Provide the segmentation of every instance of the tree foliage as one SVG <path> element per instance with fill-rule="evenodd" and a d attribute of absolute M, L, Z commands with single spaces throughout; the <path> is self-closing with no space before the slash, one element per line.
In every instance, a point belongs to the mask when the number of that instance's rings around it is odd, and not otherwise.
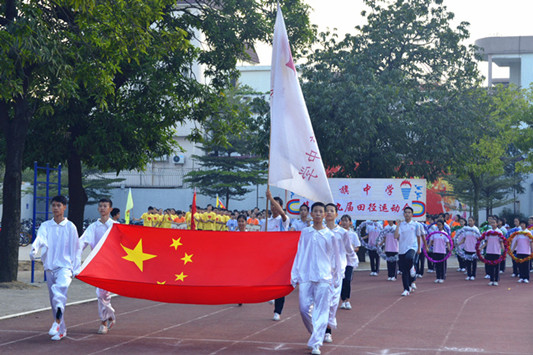
<path fill-rule="evenodd" d="M 340 166 L 339 175 L 349 177 L 394 177 L 419 176 L 431 179 L 450 169 L 451 165 L 464 160 L 471 132 L 464 128 L 465 120 L 475 109 L 472 89 L 478 85 L 480 77 L 476 67 L 474 48 L 461 43 L 470 36 L 465 22 L 452 29 L 451 22 L 454 17 L 439 0 L 365 0 L 370 12 L 363 13 L 368 23 L 356 29 L 358 33 L 339 39 L 335 34 L 321 33 L 321 48 L 308 55 L 309 62 L 303 68 L 304 79 L 303 90 L 325 164 L 331 167 Z M 476 122 L 468 122 L 469 127 Z"/>
<path fill-rule="evenodd" d="M 200 164 L 202 168 L 187 174 L 185 181 L 198 188 L 202 194 L 213 197 L 220 195 L 225 197 L 226 207 L 229 207 L 229 199 L 242 200 L 246 194 L 252 190 L 254 185 L 266 183 L 266 162 L 264 154 L 264 140 L 268 135 L 264 112 L 267 104 L 261 95 L 244 88 L 232 88 L 226 91 L 225 95 L 227 104 L 217 115 L 206 121 L 203 127 L 205 134 L 202 149 L 206 155 L 193 156 Z M 228 133 L 223 141 L 219 139 L 216 132 L 223 129 Z"/>
<path fill-rule="evenodd" d="M 190 1 L 156 0 L 148 2 L 139 0 L 69 0 L 29 2 L 8 0 L 0 5 L 0 128 L 5 138 L 5 175 L 3 187 L 4 206 L 3 219 L 5 223 L 0 235 L 0 282 L 16 279 L 19 220 L 20 216 L 20 187 L 25 144 L 29 130 L 40 137 L 30 138 L 32 153 L 43 151 L 42 160 L 53 164 L 66 161 L 69 170 L 70 212 L 80 228 L 84 205 L 87 200 L 81 177 L 82 161 L 92 168 L 115 170 L 141 167 L 152 157 L 170 150 L 174 123 L 189 119 L 201 121 L 216 111 L 220 101 L 218 92 L 237 76 L 234 63 L 246 57 L 245 49 L 257 42 L 270 40 L 275 16 L 275 1 L 233 0 Z M 292 41 L 301 48 L 312 39 L 314 31 L 308 20 L 308 7 L 300 0 L 291 0 L 284 3 L 283 7 L 292 24 L 289 31 Z M 207 77 L 206 82 L 198 83 L 193 70 L 199 64 Z"/>
<path fill-rule="evenodd" d="M 526 98 L 523 91 L 513 87 L 498 86 L 491 89 L 478 89 L 478 109 L 475 114 L 479 116 L 476 127 L 470 127 L 474 135 L 470 141 L 470 148 L 469 159 L 460 164 L 452 165 L 452 171 L 461 179 L 469 180 L 463 183 L 469 186 L 474 217 L 479 220 L 479 208 L 482 206 L 486 208 L 488 214 L 494 206 L 503 205 L 496 200 L 501 200 L 504 206 L 508 201 L 503 200 L 513 189 L 520 191 L 522 178 L 518 172 L 518 165 L 531 151 L 531 147 L 518 148 L 521 135 L 525 127 L 522 122 L 531 105 Z M 520 165 L 523 170 L 525 165 Z"/>

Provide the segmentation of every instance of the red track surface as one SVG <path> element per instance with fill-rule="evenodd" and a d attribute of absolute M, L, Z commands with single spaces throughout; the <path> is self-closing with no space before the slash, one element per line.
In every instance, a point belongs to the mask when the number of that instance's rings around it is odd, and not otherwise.
<path fill-rule="evenodd" d="M 428 274 L 417 282 L 418 290 L 409 297 L 399 297 L 402 290 L 400 281 L 388 282 L 383 271 L 379 277 L 369 277 L 367 272 L 357 272 L 352 283 L 352 310 L 338 310 L 339 329 L 333 332 L 333 343 L 324 345 L 321 354 L 443 354 L 466 353 L 501 354 L 533 354 L 533 284 L 519 284 L 508 273 L 504 273 L 499 287 L 488 286 L 485 279 L 479 278 L 475 281 L 465 281 L 462 273 L 449 270 L 445 284 L 434 284 L 434 274 Z M 308 336 L 298 313 L 298 299 L 296 290 L 287 299 L 281 321 L 275 322 L 271 320 L 273 306 L 266 304 L 204 306 L 165 304 L 122 297 L 112 299 L 118 318 L 116 326 L 106 335 L 98 335 L 97 307 L 95 302 L 67 307 L 65 316 L 68 328 L 67 338 L 59 342 L 52 342 L 47 334 L 51 321 L 51 312 L 43 312 L 0 321 L 0 354 L 7 354 L 156 354 L 178 353 L 183 354 L 308 354 L 306 344 Z"/>

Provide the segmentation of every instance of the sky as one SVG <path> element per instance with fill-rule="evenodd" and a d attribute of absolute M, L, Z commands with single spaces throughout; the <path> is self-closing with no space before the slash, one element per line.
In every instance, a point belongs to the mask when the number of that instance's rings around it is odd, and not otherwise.
<path fill-rule="evenodd" d="M 455 26 L 463 21 L 470 22 L 469 28 L 471 36 L 469 43 L 473 43 L 480 38 L 496 36 L 524 36 L 533 35 L 533 24 L 531 18 L 533 11 L 533 0 L 444 0 L 444 5 L 455 14 Z M 363 0 L 305 0 L 313 9 L 310 15 L 311 22 L 317 25 L 320 32 L 330 29 L 337 28 L 341 38 L 344 33 L 354 32 L 355 25 L 362 25 L 364 20 L 360 13 L 364 9 Z M 271 48 L 265 46 L 258 49 L 261 65 L 270 65 Z M 495 64 L 493 75 L 496 78 L 508 76 L 508 69 L 499 69 Z M 488 64 L 482 61 L 479 68 L 482 74 L 486 76 Z"/>

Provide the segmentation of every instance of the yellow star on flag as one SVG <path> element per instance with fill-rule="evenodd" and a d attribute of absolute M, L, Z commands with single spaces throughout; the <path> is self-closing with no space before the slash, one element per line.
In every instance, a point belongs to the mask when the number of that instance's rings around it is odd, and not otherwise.
<path fill-rule="evenodd" d="M 183 279 L 189 275 L 184 275 L 184 274 L 182 271 L 181 274 L 177 275 L 179 274 L 175 274 L 176 278 L 175 282 L 176 281 L 180 280 L 183 281 L 185 280 Z"/>
<path fill-rule="evenodd" d="M 184 261 L 184 266 L 185 264 L 186 266 L 187 262 L 192 262 L 192 258 L 193 254 L 189 255 L 186 252 L 185 255 L 183 258 L 180 259 Z"/>
<path fill-rule="evenodd" d="M 163 285 L 167 282 L 165 281 L 161 281 L 163 282 L 157 281 L 156 281 L 158 285 Z"/>
<path fill-rule="evenodd" d="M 174 247 L 176 251 L 179 246 L 184 245 L 180 242 L 181 238 L 181 237 L 177 239 L 174 239 L 172 238 L 173 241 L 171 245 L 170 246 L 170 247 Z"/>
<path fill-rule="evenodd" d="M 134 249 L 133 250 L 126 247 L 121 244 L 121 245 L 125 251 L 126 251 L 127 255 L 122 257 L 126 260 L 134 262 L 141 272 L 143 271 L 143 262 L 150 259 L 155 258 L 157 255 L 148 254 L 143 252 L 142 247 L 142 239 L 140 239 L 138 243 Z"/>

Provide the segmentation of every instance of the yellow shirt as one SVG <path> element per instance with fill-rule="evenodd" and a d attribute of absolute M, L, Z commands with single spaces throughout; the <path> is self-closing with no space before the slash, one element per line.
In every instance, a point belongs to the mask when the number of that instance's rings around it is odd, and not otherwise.
<path fill-rule="evenodd" d="M 141 219 L 143 220 L 143 226 L 151 227 L 152 225 L 152 219 L 151 217 L 152 215 L 146 212 L 141 215 Z"/>
<path fill-rule="evenodd" d="M 211 230 L 209 231 L 217 230 L 216 227 L 216 219 L 217 215 L 213 212 L 206 212 L 203 214 L 204 226 L 203 230 Z"/>
<path fill-rule="evenodd" d="M 170 228 L 172 227 L 172 223 L 171 223 L 173 219 L 172 216 L 167 215 L 163 215 L 165 216 L 162 216 L 162 222 L 160 226 L 162 228 Z"/>
<path fill-rule="evenodd" d="M 191 212 L 186 212 L 185 216 L 185 220 L 187 225 L 187 229 L 191 229 Z"/>
<path fill-rule="evenodd" d="M 230 216 L 227 215 L 223 216 L 223 224 L 224 222 L 222 230 L 225 231 L 229 231 L 229 229 L 227 225 L 228 221 L 232 218 Z"/>
<path fill-rule="evenodd" d="M 204 229 L 204 225 L 202 213 L 196 212 L 194 215 L 194 217 L 196 221 L 196 229 L 198 230 L 202 230 Z"/>
<path fill-rule="evenodd" d="M 153 214 L 152 216 L 153 226 L 156 227 L 161 227 L 160 224 L 162 222 L 163 218 L 163 216 L 159 214 Z"/>

